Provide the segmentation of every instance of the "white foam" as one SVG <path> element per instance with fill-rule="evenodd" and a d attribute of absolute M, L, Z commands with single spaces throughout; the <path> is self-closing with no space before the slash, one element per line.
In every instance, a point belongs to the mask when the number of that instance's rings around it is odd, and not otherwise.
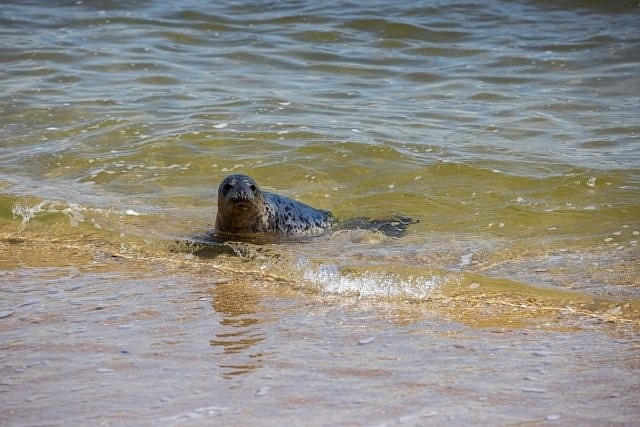
<path fill-rule="evenodd" d="M 472 258 L 474 254 L 471 252 L 472 253 L 468 253 L 461 255 L 460 260 L 460 264 L 458 264 L 462 267 L 470 265 L 471 263 Z"/>
<path fill-rule="evenodd" d="M 274 274 L 281 274 L 288 279 L 316 289 L 326 294 L 353 296 L 358 296 L 364 298 L 400 298 L 412 300 L 423 300 L 429 298 L 438 287 L 450 279 L 436 273 L 430 274 L 426 272 L 416 271 L 413 275 L 388 271 L 374 267 L 370 270 L 366 267 L 356 267 L 361 271 L 346 270 L 335 264 L 316 262 L 299 253 L 287 251 L 280 248 L 274 252 L 267 248 L 246 243 L 227 242 L 237 255 L 246 260 L 257 261 L 262 270 L 267 270 Z"/>
<path fill-rule="evenodd" d="M 42 212 L 55 213 L 61 213 L 68 216 L 72 226 L 78 226 L 79 222 L 84 222 L 85 218 L 81 211 L 85 208 L 73 203 L 69 203 L 65 208 L 63 202 L 44 200 L 33 206 L 27 206 L 17 202 L 13 203 L 12 208 L 12 213 L 14 218 L 21 217 L 22 219 L 19 231 L 23 231 L 31 219 L 35 218 L 35 215 Z"/>
<path fill-rule="evenodd" d="M 440 278 L 433 276 L 429 277 L 419 276 L 409 276 L 404 278 L 392 273 L 384 272 L 342 273 L 337 265 L 321 265 L 317 268 L 305 268 L 303 275 L 304 280 L 320 287 L 322 291 L 332 294 L 353 294 L 363 297 L 383 297 L 394 298 L 401 297 L 419 300 L 428 298 L 441 282 Z"/>
<path fill-rule="evenodd" d="M 44 200 L 38 204 L 31 207 L 23 205 L 17 202 L 13 203 L 12 208 L 12 214 L 14 219 L 18 217 L 22 218 L 20 229 L 21 232 L 26 226 L 29 221 L 38 213 L 42 212 L 44 207 L 51 202 Z"/>

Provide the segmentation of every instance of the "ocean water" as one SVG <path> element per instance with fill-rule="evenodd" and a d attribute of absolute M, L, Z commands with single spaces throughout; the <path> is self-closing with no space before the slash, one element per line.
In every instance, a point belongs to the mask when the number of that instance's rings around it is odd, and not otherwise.
<path fill-rule="evenodd" d="M 5 425 L 159 424 L 170 425 L 277 425 L 307 421 L 309 425 L 383 425 L 551 423 L 632 425 L 640 413 L 640 248 L 640 9 L 637 2 L 549 1 L 427 2 L 203 2 L 120 1 L 5 2 L 0 10 L 0 418 Z M 176 242 L 213 229 L 217 184 L 229 173 L 251 174 L 261 187 L 331 211 L 341 220 L 362 216 L 378 220 L 400 214 L 419 221 L 400 239 L 365 230 L 341 230 L 310 241 L 264 244 L 230 243 L 224 252 L 194 253 Z"/>

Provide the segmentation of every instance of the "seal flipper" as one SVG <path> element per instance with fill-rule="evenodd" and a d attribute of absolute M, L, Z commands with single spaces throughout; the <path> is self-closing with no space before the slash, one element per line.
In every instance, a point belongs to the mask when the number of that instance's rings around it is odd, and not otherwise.
<path fill-rule="evenodd" d="M 403 215 L 395 214 L 393 216 L 383 219 L 374 219 L 374 220 L 364 217 L 357 217 L 343 222 L 333 229 L 353 230 L 355 229 L 368 230 L 373 230 L 378 231 L 389 237 L 401 237 L 405 235 L 408 227 L 411 225 L 419 223 L 419 221 Z"/>

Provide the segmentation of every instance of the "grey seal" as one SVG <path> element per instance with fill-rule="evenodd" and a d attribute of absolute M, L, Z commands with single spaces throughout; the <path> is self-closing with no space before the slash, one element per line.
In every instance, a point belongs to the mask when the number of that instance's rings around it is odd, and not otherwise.
<path fill-rule="evenodd" d="M 215 234 L 243 234 L 266 233 L 281 236 L 316 236 L 324 233 L 334 225 L 334 218 L 330 211 L 317 209 L 284 196 L 261 190 L 254 179 L 246 175 L 234 174 L 223 179 L 218 190 L 218 208 L 215 224 Z"/>
<path fill-rule="evenodd" d="M 246 242 L 258 245 L 282 241 L 305 241 L 310 237 L 322 235 L 331 230 L 369 230 L 379 232 L 387 236 L 397 238 L 403 236 L 409 226 L 420 221 L 396 213 L 384 219 L 370 219 L 366 217 L 355 217 L 337 224 L 331 212 L 319 209 L 277 194 L 261 190 L 253 178 L 245 175 L 230 175 L 221 182 L 218 191 L 218 209 L 214 230 L 176 241 L 175 251 L 192 253 L 202 257 L 214 257 L 222 254 L 237 255 L 238 251 L 227 243 L 232 242 Z"/>

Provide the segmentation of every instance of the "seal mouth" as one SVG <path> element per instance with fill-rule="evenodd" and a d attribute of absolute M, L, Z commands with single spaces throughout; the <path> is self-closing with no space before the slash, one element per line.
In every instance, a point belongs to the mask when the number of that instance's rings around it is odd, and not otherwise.
<path fill-rule="evenodd" d="M 252 203 L 253 199 L 244 194 L 237 194 L 228 198 L 229 202 L 236 204 L 251 203 Z"/>
<path fill-rule="evenodd" d="M 243 197 L 237 197 L 229 199 L 230 205 L 234 208 L 232 209 L 237 209 L 245 211 L 253 208 L 255 204 L 253 200 Z"/>

